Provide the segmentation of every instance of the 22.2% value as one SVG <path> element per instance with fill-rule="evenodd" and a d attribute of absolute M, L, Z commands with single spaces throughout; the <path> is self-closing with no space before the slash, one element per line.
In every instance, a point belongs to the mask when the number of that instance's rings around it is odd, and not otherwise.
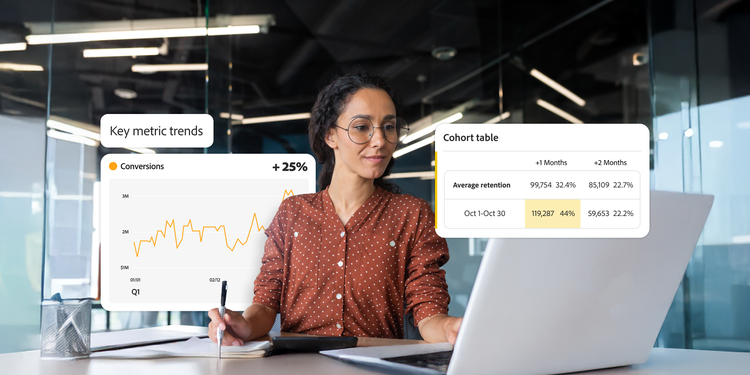
<path fill-rule="evenodd" d="M 591 217 L 633 217 L 635 216 L 633 210 L 612 210 L 610 213 L 610 210 L 588 210 L 588 216 Z"/>

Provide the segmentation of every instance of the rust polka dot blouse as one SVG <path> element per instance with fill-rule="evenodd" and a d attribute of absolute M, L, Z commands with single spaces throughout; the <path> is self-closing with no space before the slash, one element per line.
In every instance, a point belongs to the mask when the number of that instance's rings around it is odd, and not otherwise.
<path fill-rule="evenodd" d="M 377 187 L 374 193 L 351 217 L 345 226 L 341 223 L 326 189 L 318 193 L 292 196 L 283 201 L 266 232 L 267 238 L 261 269 L 254 286 L 254 302 L 268 306 L 281 313 L 281 331 L 324 335 L 395 338 L 403 338 L 404 310 L 413 312 L 416 324 L 426 317 L 447 313 L 449 300 L 444 270 L 439 269 L 449 260 L 448 243 L 434 231 L 434 213 L 426 201 L 409 195 L 394 194 Z"/>

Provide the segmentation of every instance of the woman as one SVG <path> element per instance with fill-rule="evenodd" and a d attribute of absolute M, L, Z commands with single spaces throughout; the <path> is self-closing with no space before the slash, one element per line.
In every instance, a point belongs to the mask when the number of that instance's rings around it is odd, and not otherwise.
<path fill-rule="evenodd" d="M 321 91 L 312 110 L 309 132 L 312 149 L 323 166 L 320 178 L 321 186 L 327 188 L 318 193 L 293 196 L 285 199 L 265 233 L 268 237 L 260 273 L 256 279 L 253 303 L 243 314 L 227 310 L 222 323 L 217 308 L 210 311 L 209 335 L 215 343 L 217 325 L 225 331 L 221 345 L 241 345 L 246 341 L 265 335 L 270 331 L 277 313 L 281 313 L 282 330 L 321 335 L 402 338 L 405 312 L 413 312 L 416 324 L 423 338 L 428 342 L 454 341 L 462 319 L 446 315 L 449 299 L 442 266 L 449 258 L 446 241 L 435 234 L 433 212 L 425 200 L 398 193 L 398 187 L 382 179 L 393 165 L 392 155 L 399 140 L 406 130 L 403 120 L 397 118 L 392 89 L 383 78 L 358 73 L 339 77 Z"/>

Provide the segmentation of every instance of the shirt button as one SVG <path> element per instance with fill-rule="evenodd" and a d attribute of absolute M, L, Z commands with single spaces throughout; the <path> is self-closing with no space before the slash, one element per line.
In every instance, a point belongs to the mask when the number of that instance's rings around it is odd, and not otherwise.
<path fill-rule="evenodd" d="M 340 329 L 341 328 L 343 327 L 341 325 L 337 323 L 336 326 L 336 327 Z"/>
<path fill-rule="evenodd" d="M 344 237 L 345 236 L 345 232 L 341 232 L 340 235 L 342 237 Z"/>
<path fill-rule="evenodd" d="M 390 244 L 391 247 L 395 247 L 395 241 L 391 241 Z"/>
<path fill-rule="evenodd" d="M 297 237 L 298 237 L 298 232 L 294 232 L 294 236 Z"/>
<path fill-rule="evenodd" d="M 336 295 L 337 300 L 338 299 L 341 299 L 342 297 L 342 296 L 340 293 Z"/>
<path fill-rule="evenodd" d="M 343 265 L 343 261 L 340 261 L 337 263 L 339 267 L 342 267 Z"/>

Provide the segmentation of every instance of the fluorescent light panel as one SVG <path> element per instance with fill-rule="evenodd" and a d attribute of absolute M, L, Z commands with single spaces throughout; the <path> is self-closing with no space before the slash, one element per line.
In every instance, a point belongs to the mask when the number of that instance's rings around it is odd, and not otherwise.
<path fill-rule="evenodd" d="M 0 63 L 0 70 L 13 71 L 44 71 L 43 67 L 39 65 L 24 64 L 8 63 Z"/>
<path fill-rule="evenodd" d="M 566 112 L 559 108 L 543 100 L 538 99 L 536 103 L 540 106 L 561 117 L 567 120 L 572 123 L 582 124 L 584 122 L 579 119 Z"/>
<path fill-rule="evenodd" d="M 0 52 L 17 51 L 21 51 L 26 50 L 27 46 L 28 45 L 24 42 L 19 42 L 21 43 L 6 43 L 0 44 Z"/>
<path fill-rule="evenodd" d="M 143 73 L 150 73 L 170 71 L 206 71 L 208 68 L 208 64 L 204 63 L 200 63 L 198 64 L 136 64 L 131 67 L 132 72 Z"/>
<path fill-rule="evenodd" d="M 435 131 L 436 127 L 442 124 L 452 123 L 459 120 L 463 117 L 463 114 L 460 112 L 450 116 L 431 125 L 426 127 L 423 129 L 407 136 L 403 139 L 403 143 L 406 144 L 410 143 L 413 141 L 431 133 Z"/>
<path fill-rule="evenodd" d="M 531 75 L 568 98 L 580 106 L 585 106 L 585 100 L 574 94 L 570 91 L 555 81 L 551 79 L 537 70 L 533 68 L 530 72 Z"/>
<path fill-rule="evenodd" d="M 61 140 L 78 143 L 94 147 L 98 146 L 98 141 L 85 137 L 73 134 L 66 133 L 62 132 L 52 129 L 48 129 L 47 134 L 50 137 Z"/>
<path fill-rule="evenodd" d="M 261 123 L 276 122 L 306 119 L 310 118 L 311 114 L 309 111 L 305 113 L 292 114 L 286 115 L 270 116 L 249 118 L 245 118 L 242 120 L 242 124 L 252 124 Z"/>
<path fill-rule="evenodd" d="M 159 47 L 138 47 L 136 48 L 118 48 L 96 49 L 83 49 L 83 58 L 89 58 L 114 57 L 141 56 L 154 56 L 159 54 Z"/>
<path fill-rule="evenodd" d="M 398 150 L 393 153 L 393 158 L 397 158 L 434 142 L 434 136 L 429 136 L 431 137 L 426 138 L 407 147 Z"/>
<path fill-rule="evenodd" d="M 80 33 L 50 34 L 30 35 L 26 37 L 28 45 L 74 43 L 100 41 L 125 40 L 161 38 L 193 37 L 223 35 L 256 34 L 260 32 L 260 25 L 248 25 L 244 26 L 213 27 L 207 29 L 203 27 L 164 29 L 111 31 Z"/>

